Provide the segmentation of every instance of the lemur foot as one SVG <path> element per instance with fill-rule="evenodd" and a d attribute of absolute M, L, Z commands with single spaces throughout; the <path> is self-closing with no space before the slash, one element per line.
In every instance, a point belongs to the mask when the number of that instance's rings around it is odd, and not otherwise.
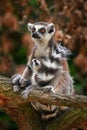
<path fill-rule="evenodd" d="M 28 94 L 30 94 L 25 90 L 22 92 L 21 93 L 23 98 L 26 99 L 28 98 Z"/>
<path fill-rule="evenodd" d="M 30 91 L 29 92 L 29 87 L 28 87 L 23 91 L 21 93 L 23 98 L 26 99 L 27 99 Z"/>
<path fill-rule="evenodd" d="M 18 85 L 14 85 L 13 87 L 13 91 L 16 92 L 17 92 L 21 89 L 20 88 Z"/>
<path fill-rule="evenodd" d="M 15 85 L 19 85 L 19 80 L 21 79 L 21 75 L 19 74 L 14 74 L 11 78 L 12 84 Z"/>
<path fill-rule="evenodd" d="M 25 87 L 29 86 L 30 82 L 28 82 L 28 80 L 22 77 L 21 77 L 19 81 L 21 87 Z"/>
<path fill-rule="evenodd" d="M 34 90 L 33 86 L 31 85 L 29 86 L 25 89 L 25 90 L 21 92 L 23 98 L 26 99 L 28 98 L 29 93 L 33 90 Z"/>

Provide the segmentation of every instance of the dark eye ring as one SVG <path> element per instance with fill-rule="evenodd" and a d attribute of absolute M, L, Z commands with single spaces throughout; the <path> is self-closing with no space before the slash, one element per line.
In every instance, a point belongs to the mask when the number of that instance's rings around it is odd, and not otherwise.
<path fill-rule="evenodd" d="M 35 32 L 35 28 L 33 27 L 32 29 L 32 33 Z"/>
<path fill-rule="evenodd" d="M 41 33 L 45 33 L 46 30 L 43 28 L 42 28 L 38 31 Z"/>

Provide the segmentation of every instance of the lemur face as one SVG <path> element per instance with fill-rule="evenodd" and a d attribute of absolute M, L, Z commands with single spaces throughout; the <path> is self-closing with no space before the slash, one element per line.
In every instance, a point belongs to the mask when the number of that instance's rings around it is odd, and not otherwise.
<path fill-rule="evenodd" d="M 31 33 L 31 35 L 33 39 L 34 40 L 40 42 L 38 41 L 42 42 L 40 41 L 44 42 L 44 41 L 48 42 L 52 37 L 55 31 L 55 28 L 53 23 L 47 24 L 49 23 L 39 22 L 34 24 L 28 23 L 28 28 Z"/>

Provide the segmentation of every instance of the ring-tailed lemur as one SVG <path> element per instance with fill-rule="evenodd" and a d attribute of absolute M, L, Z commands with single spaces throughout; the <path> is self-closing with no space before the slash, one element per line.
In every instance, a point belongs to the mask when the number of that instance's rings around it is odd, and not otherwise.
<path fill-rule="evenodd" d="M 38 88 L 38 86 L 44 90 L 44 88 L 46 89 L 50 89 L 54 92 L 58 94 L 65 94 L 69 95 L 73 94 L 73 82 L 70 76 L 67 64 L 66 58 L 65 58 L 68 51 L 67 50 L 67 49 L 58 44 L 54 41 L 53 37 L 55 30 L 54 24 L 53 23 L 49 24 L 48 23 L 38 22 L 39 23 L 31 24 L 29 22 L 28 27 L 31 32 L 32 36 L 32 37 L 35 43 L 35 46 L 32 52 L 31 56 L 29 60 L 26 68 L 24 71 L 22 76 L 18 75 L 14 75 L 12 78 L 12 82 L 14 85 L 14 91 L 18 91 L 20 89 L 19 86 L 20 84 L 21 88 L 23 86 L 28 86 L 22 93 L 24 98 L 26 98 L 27 97 L 29 92 L 33 90 L 34 88 Z M 57 107 L 38 103 L 39 102 L 36 102 L 32 103 L 34 107 L 35 108 L 43 111 L 43 118 L 46 118 L 53 117 L 58 114 L 57 113 L 58 110 Z M 31 79 L 31 83 L 33 84 L 29 85 L 28 81 L 30 81 L 30 80 L 27 79 Z M 50 114 L 46 114 L 45 116 L 45 112 Z M 37 66 L 35 65 L 38 63 L 39 63 Z M 33 64 L 33 68 L 32 66 Z"/>

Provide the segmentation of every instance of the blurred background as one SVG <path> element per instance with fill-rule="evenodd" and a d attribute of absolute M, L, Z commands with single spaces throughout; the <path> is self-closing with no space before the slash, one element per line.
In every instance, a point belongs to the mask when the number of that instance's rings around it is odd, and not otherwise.
<path fill-rule="evenodd" d="M 70 57 L 68 61 L 70 70 L 70 72 L 74 80 L 75 87 L 76 93 L 81 94 L 87 95 L 87 0 L 60 0 L 30 0 L 0 0 L 0 75 L 4 75 L 5 76 L 10 77 L 15 73 L 22 73 L 25 67 L 29 54 L 30 54 L 34 44 L 33 43 L 29 32 L 27 28 L 27 23 L 29 22 L 33 23 L 38 21 L 53 22 L 54 23 L 56 28 L 55 39 L 57 41 L 62 41 L 64 45 L 72 51 L 72 55 Z M 7 114 L 1 111 L 0 112 L 0 130 L 10 130 L 12 129 L 17 130 L 18 128 L 15 123 L 14 123 Z"/>

